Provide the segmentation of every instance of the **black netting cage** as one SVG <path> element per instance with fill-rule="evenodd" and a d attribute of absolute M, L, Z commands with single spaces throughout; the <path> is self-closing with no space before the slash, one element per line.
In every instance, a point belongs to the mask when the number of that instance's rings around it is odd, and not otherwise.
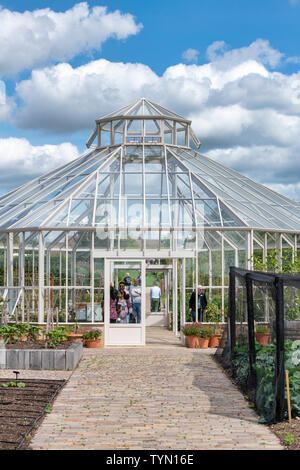
<path fill-rule="evenodd" d="M 217 358 L 233 377 L 243 392 L 255 405 L 262 422 L 278 422 L 284 420 L 287 416 L 286 380 L 289 380 L 291 408 L 293 417 L 300 416 L 300 275 L 258 272 L 231 267 L 230 272 L 228 316 L 226 334 L 227 340 L 223 348 L 219 347 L 215 354 Z"/>

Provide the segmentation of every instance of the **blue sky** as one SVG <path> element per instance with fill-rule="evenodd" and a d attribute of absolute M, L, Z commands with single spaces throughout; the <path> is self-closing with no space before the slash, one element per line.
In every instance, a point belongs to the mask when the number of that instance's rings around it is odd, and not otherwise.
<path fill-rule="evenodd" d="M 300 200 L 300 101 L 300 1 L 294 0 L 235 1 L 231 0 L 191 0 L 187 2 L 164 0 L 91 1 L 87 2 L 65 1 L 1 1 L 0 15 L 1 29 L 0 77 L 7 88 L 5 106 L 0 92 L 0 194 L 74 157 L 84 150 L 84 145 L 93 126 L 93 120 L 147 93 L 148 97 L 192 119 L 196 133 L 202 142 L 202 152 L 292 198 Z M 101 6 L 107 9 L 100 14 L 94 9 Z M 36 12 L 42 9 L 48 9 L 43 13 Z"/>

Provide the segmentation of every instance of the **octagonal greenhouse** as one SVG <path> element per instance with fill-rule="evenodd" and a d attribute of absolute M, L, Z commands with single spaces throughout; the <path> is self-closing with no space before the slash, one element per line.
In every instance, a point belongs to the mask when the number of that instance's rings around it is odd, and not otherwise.
<path fill-rule="evenodd" d="M 199 153 L 200 143 L 191 127 L 191 121 L 144 98 L 130 105 L 96 120 L 95 128 L 87 143 L 88 150 L 76 159 L 0 197 L 0 293 L 8 302 L 8 310 L 12 319 L 16 317 L 33 322 L 45 323 L 48 309 L 59 309 L 59 322 L 70 323 L 105 324 L 105 345 L 144 345 L 146 340 L 146 326 L 171 324 L 175 335 L 183 324 L 192 321 L 189 305 L 189 298 L 198 285 L 202 285 L 210 302 L 216 303 L 222 313 L 222 321 L 226 320 L 228 291 L 229 265 L 251 269 L 254 252 L 265 259 L 269 250 L 283 250 L 293 259 L 299 249 L 300 237 L 300 204 L 285 197 Z M 139 323 L 112 323 L 110 313 L 110 287 L 119 283 L 128 272 L 133 279 L 138 277 L 141 288 L 141 318 Z M 160 283 L 162 304 L 159 312 L 151 312 L 149 305 L 149 289 L 155 280 Z"/>

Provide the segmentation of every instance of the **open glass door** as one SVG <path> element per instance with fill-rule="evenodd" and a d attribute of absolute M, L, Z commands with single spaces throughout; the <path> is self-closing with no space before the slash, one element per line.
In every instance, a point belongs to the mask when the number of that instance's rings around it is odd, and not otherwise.
<path fill-rule="evenodd" d="M 130 261 L 125 261 L 105 259 L 105 294 L 104 298 L 105 314 L 105 346 L 145 346 L 145 260 Z"/>

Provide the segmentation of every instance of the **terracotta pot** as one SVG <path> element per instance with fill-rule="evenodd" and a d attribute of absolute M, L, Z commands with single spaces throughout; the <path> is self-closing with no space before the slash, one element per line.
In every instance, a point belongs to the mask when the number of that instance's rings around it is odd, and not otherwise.
<path fill-rule="evenodd" d="M 192 348 L 199 348 L 199 337 L 195 335 L 190 335 L 192 336 L 186 336 L 187 347 Z"/>
<path fill-rule="evenodd" d="M 256 333 L 255 335 L 256 341 L 260 343 L 262 345 L 268 345 L 269 341 L 270 335 L 269 333 Z"/>
<path fill-rule="evenodd" d="M 208 348 L 209 344 L 209 338 L 200 338 L 199 336 L 198 340 L 199 342 L 199 346 L 197 347 L 204 349 Z"/>
<path fill-rule="evenodd" d="M 72 341 L 73 342 L 81 342 L 83 341 L 82 336 L 82 334 L 76 333 L 72 333 L 68 334 L 68 340 Z"/>
<path fill-rule="evenodd" d="M 101 346 L 101 338 L 94 340 L 93 339 L 89 340 L 84 340 L 84 346 L 88 348 L 100 348 Z"/>
<path fill-rule="evenodd" d="M 209 347 L 211 348 L 215 348 L 219 347 L 221 338 L 221 335 L 215 335 L 209 339 Z"/>
<path fill-rule="evenodd" d="M 19 336 L 18 339 L 18 341 L 23 342 L 27 341 L 27 337 L 23 336 Z"/>

